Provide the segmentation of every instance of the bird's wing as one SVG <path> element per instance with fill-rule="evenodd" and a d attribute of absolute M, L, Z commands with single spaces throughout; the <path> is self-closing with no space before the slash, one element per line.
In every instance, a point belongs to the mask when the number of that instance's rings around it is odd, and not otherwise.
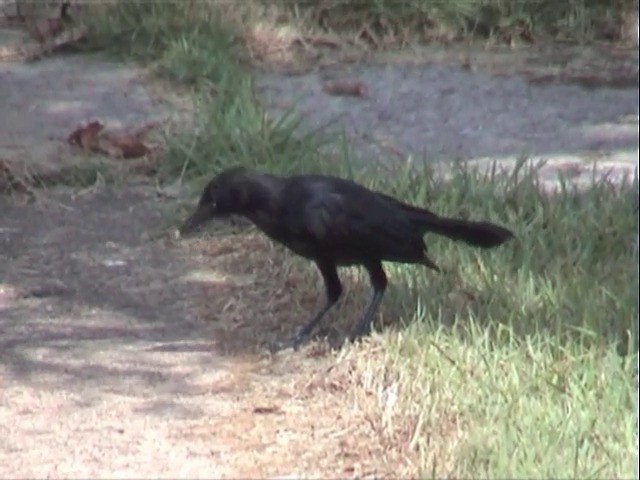
<path fill-rule="evenodd" d="M 344 208 L 344 204 L 341 195 L 333 193 L 314 197 L 304 208 L 304 225 L 306 230 L 315 238 L 319 240 L 324 240 L 330 237 L 342 237 L 348 233 L 348 216 Z"/>
<path fill-rule="evenodd" d="M 396 209 L 373 198 L 364 198 L 357 195 L 352 196 L 339 193 L 326 193 L 322 195 L 314 196 L 306 205 L 304 209 L 304 223 L 305 229 L 313 238 L 326 244 L 359 246 L 363 248 L 379 246 L 383 248 L 391 243 L 403 243 L 415 236 L 416 231 L 400 209 Z"/>

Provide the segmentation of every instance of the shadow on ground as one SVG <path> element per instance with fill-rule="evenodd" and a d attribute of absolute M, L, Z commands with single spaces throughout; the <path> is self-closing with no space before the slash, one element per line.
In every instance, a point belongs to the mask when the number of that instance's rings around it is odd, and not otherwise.
<path fill-rule="evenodd" d="M 193 382 L 200 376 L 211 376 L 221 365 L 212 329 L 190 311 L 189 304 L 195 300 L 193 288 L 184 280 L 188 271 L 197 267 L 197 261 L 167 239 L 154 240 L 149 237 L 158 234 L 167 226 L 162 200 L 155 197 L 153 189 L 129 188 L 125 190 L 108 189 L 98 193 L 75 197 L 68 193 L 43 192 L 37 205 L 20 205 L 7 198 L 0 198 L 0 209 L 3 213 L 0 235 L 0 277 L 9 295 L 0 306 L 0 362 L 5 382 L 26 382 L 57 389 L 73 389 L 81 384 L 83 390 L 93 388 L 95 393 L 149 396 L 150 389 L 161 394 L 192 394 L 198 389 Z"/>

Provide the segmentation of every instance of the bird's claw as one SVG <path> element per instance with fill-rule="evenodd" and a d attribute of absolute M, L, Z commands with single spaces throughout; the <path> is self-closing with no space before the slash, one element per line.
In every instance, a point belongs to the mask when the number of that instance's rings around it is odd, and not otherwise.
<path fill-rule="evenodd" d="M 326 336 L 326 340 L 329 346 L 333 350 L 339 350 L 349 341 L 349 337 L 335 329 L 331 329 Z"/>
<path fill-rule="evenodd" d="M 297 334 L 286 340 L 282 341 L 276 341 L 272 342 L 269 346 L 270 352 L 273 354 L 278 352 L 292 347 L 294 351 L 298 351 L 300 347 L 307 343 L 309 339 L 307 336 L 303 336 L 299 334 Z"/>
<path fill-rule="evenodd" d="M 270 353 L 273 354 L 286 349 L 292 346 L 288 341 L 281 341 L 275 340 L 277 341 L 270 342 L 268 346 Z"/>
<path fill-rule="evenodd" d="M 319 335 L 325 338 L 331 349 L 335 350 L 339 350 L 347 343 L 352 342 L 362 334 L 356 331 L 346 335 L 333 327 L 324 329 L 319 332 Z M 289 339 L 282 341 L 274 341 L 269 346 L 270 352 L 273 354 L 286 349 L 291 348 L 295 351 L 297 351 L 304 345 L 308 343 L 311 339 L 309 335 L 305 333 L 303 329 L 299 328 Z"/>

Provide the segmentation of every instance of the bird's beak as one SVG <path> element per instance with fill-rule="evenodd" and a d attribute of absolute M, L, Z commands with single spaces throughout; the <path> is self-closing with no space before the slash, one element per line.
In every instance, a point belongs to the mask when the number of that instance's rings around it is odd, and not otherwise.
<path fill-rule="evenodd" d="M 210 220 L 214 217 L 214 210 L 212 206 L 206 205 L 200 205 L 192 215 L 187 218 L 183 224 L 179 227 L 178 232 L 180 236 L 184 236 L 194 232 L 199 229 L 202 225 Z"/>

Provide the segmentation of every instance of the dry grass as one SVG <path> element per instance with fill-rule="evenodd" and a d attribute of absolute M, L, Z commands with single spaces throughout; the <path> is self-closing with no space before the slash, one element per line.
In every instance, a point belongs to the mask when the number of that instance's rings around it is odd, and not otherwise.
<path fill-rule="evenodd" d="M 308 295 L 300 295 L 302 285 L 315 288 L 315 277 L 293 269 L 289 262 L 284 261 L 283 253 L 258 234 L 249 235 L 239 240 L 237 235 L 230 234 L 203 240 L 194 240 L 194 248 L 202 255 L 201 261 L 207 268 L 201 272 L 196 272 L 192 278 L 200 284 L 204 301 L 197 306 L 199 317 L 214 322 L 219 329 L 221 347 L 227 354 L 236 354 L 244 352 L 255 353 L 259 351 L 262 343 L 271 335 L 282 335 L 295 326 L 296 321 L 308 306 L 312 308 L 317 295 L 310 291 Z M 285 268 L 275 268 L 283 264 Z"/>
<path fill-rule="evenodd" d="M 229 410 L 177 434 L 188 438 L 194 435 L 210 437 L 213 443 L 226 446 L 215 454 L 241 476 L 251 478 L 290 475 L 300 478 L 327 476 L 338 477 L 395 477 L 415 472 L 415 452 L 410 449 L 418 418 L 405 418 L 397 414 L 396 403 L 400 394 L 398 380 L 385 366 L 383 346 L 379 335 L 338 352 L 332 352 L 324 342 L 318 340 L 297 352 L 283 352 L 273 357 L 262 352 L 261 345 L 265 340 L 288 335 L 307 318 L 323 295 L 323 287 L 316 272 L 290 257 L 259 233 L 221 235 L 204 240 L 193 240 L 190 247 L 194 256 L 201 258 L 203 269 L 186 280 L 199 283 L 197 310 L 199 317 L 214 324 L 219 330 L 216 338 L 222 351 L 242 359 L 236 378 L 212 388 L 212 395 L 228 397 Z M 360 312 L 362 296 L 353 291 L 362 290 L 344 275 L 347 301 L 341 306 L 337 326 L 347 328 Z M 431 435 L 439 440 L 433 453 L 443 458 L 460 433 L 461 419 L 443 416 L 443 425 Z"/>
<path fill-rule="evenodd" d="M 316 352 L 305 351 L 276 360 L 256 362 L 255 369 L 239 384 L 222 392 L 218 389 L 212 391 L 218 401 L 226 397 L 229 409 L 215 418 L 210 418 L 175 435 L 187 436 L 198 435 L 210 438 L 212 443 L 225 446 L 219 453 L 219 461 L 229 466 L 241 478 L 260 478 L 287 475 L 303 478 L 327 476 L 336 477 L 367 476 L 392 477 L 403 471 L 405 475 L 412 471 L 406 450 L 411 432 L 411 424 L 387 427 L 376 391 L 368 389 L 353 367 L 354 360 L 350 358 L 319 357 Z M 375 351 L 368 355 L 375 359 Z"/>

